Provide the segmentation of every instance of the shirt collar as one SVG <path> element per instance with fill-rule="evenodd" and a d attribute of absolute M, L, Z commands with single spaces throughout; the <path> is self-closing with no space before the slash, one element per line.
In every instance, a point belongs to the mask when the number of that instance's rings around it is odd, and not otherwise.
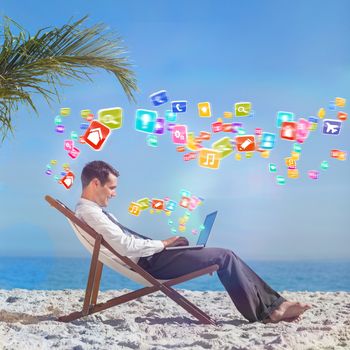
<path fill-rule="evenodd" d="M 80 198 L 78 201 L 77 206 L 84 205 L 91 206 L 89 207 L 100 208 L 98 209 L 102 210 L 104 209 L 95 202 L 84 198 Z"/>

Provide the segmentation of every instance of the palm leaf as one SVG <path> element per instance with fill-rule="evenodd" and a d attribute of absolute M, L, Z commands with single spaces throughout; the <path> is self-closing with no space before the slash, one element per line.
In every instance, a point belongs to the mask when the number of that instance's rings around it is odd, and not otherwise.
<path fill-rule="evenodd" d="M 3 43 L 0 53 L 0 126 L 3 142 L 9 130 L 13 134 L 12 116 L 20 104 L 26 104 L 31 110 L 37 111 L 32 99 L 32 94 L 39 94 L 49 103 L 54 100 L 60 100 L 58 87 L 63 85 L 63 79 L 84 80 L 91 80 L 91 75 L 95 69 L 103 69 L 113 74 L 118 80 L 130 101 L 135 101 L 134 93 L 138 90 L 134 73 L 131 69 L 131 64 L 126 55 L 126 51 L 121 38 L 114 33 L 106 31 L 106 25 L 98 24 L 85 28 L 81 27 L 87 16 L 71 24 L 66 24 L 59 28 L 45 28 L 40 30 L 33 36 L 15 22 L 8 18 L 4 21 L 2 37 Z M 11 24 L 19 31 L 15 36 L 11 29 Z"/>

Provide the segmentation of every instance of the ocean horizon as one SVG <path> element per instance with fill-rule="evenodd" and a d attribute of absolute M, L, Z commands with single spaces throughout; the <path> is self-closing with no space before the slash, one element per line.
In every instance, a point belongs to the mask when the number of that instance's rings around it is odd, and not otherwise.
<path fill-rule="evenodd" d="M 21 289 L 38 290 L 85 289 L 88 277 L 90 258 L 68 257 L 0 257 L 0 289 L 8 290 L 17 288 Z M 276 291 L 350 291 L 350 260 L 337 261 L 333 260 L 325 261 L 281 261 L 247 260 L 247 264 Z M 115 272 L 104 265 L 100 287 L 102 291 L 114 289 L 134 289 L 140 286 Z M 206 275 L 178 285 L 177 288 L 200 291 L 217 291 L 224 290 L 218 277 L 215 273 L 213 276 Z"/>

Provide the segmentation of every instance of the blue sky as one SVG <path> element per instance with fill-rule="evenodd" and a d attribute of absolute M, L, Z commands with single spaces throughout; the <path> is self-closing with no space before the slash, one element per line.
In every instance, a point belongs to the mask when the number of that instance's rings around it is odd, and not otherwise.
<path fill-rule="evenodd" d="M 104 71 L 95 71 L 92 82 L 73 83 L 62 90 L 62 102 L 48 107 L 40 97 L 35 97 L 39 113 L 39 118 L 22 106 L 13 116 L 15 123 L 15 137 L 9 137 L 0 147 L 0 213 L 0 255 L 47 256 L 81 256 L 86 254 L 65 220 L 44 201 L 44 195 L 49 194 L 63 201 L 73 208 L 80 195 L 80 180 L 68 191 L 44 174 L 46 163 L 56 158 L 59 166 L 68 161 L 77 177 L 85 164 L 94 159 L 107 160 L 120 171 L 118 197 L 110 203 L 110 209 L 125 225 L 158 239 L 164 239 L 171 235 L 166 215 L 143 213 L 138 219 L 127 213 L 129 202 L 144 197 L 170 197 L 178 201 L 180 189 L 186 189 L 206 199 L 193 214 L 190 223 L 198 226 L 210 210 L 220 210 L 208 245 L 229 247 L 242 257 L 252 259 L 350 259 L 350 241 L 347 213 L 350 203 L 349 162 L 329 159 L 329 151 L 333 148 L 349 151 L 350 137 L 349 121 L 344 122 L 339 137 L 322 135 L 319 127 L 305 143 L 298 166 L 302 176 L 296 180 L 288 180 L 286 186 L 277 186 L 266 166 L 270 161 L 276 163 L 282 175 L 286 175 L 283 158 L 289 155 L 292 142 L 279 140 L 268 161 L 257 154 L 251 159 L 235 160 L 233 156 L 224 159 L 218 170 L 200 168 L 196 161 L 184 162 L 167 134 L 159 137 L 159 148 L 146 146 L 145 134 L 134 131 L 134 115 L 137 108 L 153 109 L 148 96 L 155 91 L 166 89 L 171 100 L 189 100 L 188 112 L 178 118 L 179 123 L 187 124 L 191 131 L 210 130 L 210 124 L 240 101 L 251 101 L 256 115 L 245 122 L 246 130 L 251 134 L 256 126 L 270 132 L 278 132 L 275 126 L 276 112 L 282 110 L 294 112 L 298 118 L 311 116 L 337 96 L 348 98 L 348 104 L 344 111 L 349 112 L 350 71 L 349 14 L 349 1 L 220 1 L 126 1 L 99 1 L 99 5 L 85 1 L 62 1 L 43 5 L 42 1 L 21 3 L 4 0 L 0 6 L 0 14 L 9 16 L 33 33 L 46 26 L 61 26 L 71 18 L 76 19 L 89 14 L 87 25 L 103 22 L 123 37 L 136 73 L 140 90 L 136 104 L 129 103 L 117 81 Z M 55 134 L 53 119 L 61 107 L 71 107 L 73 113 L 65 122 L 67 130 L 78 130 L 80 122 L 79 111 L 88 108 L 93 111 L 118 105 L 124 109 L 124 126 L 114 132 L 101 152 L 96 152 L 82 146 L 79 158 L 72 162 L 61 147 L 65 136 Z M 211 101 L 214 116 L 209 120 L 197 116 L 197 102 Z M 322 160 L 329 160 L 330 168 L 321 172 L 319 180 L 313 181 L 306 177 L 307 170 L 318 169 Z M 161 114 L 169 106 L 157 108 Z M 335 113 L 327 110 L 328 116 L 334 117 Z M 186 237 L 194 239 L 188 231 Z M 227 135 L 217 135 L 213 140 Z"/>

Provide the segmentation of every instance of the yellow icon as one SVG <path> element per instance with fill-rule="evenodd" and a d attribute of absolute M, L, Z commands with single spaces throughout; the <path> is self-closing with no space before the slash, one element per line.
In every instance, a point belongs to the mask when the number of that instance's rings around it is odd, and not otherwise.
<path fill-rule="evenodd" d="M 81 117 L 86 118 L 87 118 L 90 113 L 91 115 L 91 110 L 87 109 L 83 110 L 80 111 Z"/>
<path fill-rule="evenodd" d="M 52 160 L 50 162 L 52 165 L 56 165 L 57 164 L 57 160 Z"/>
<path fill-rule="evenodd" d="M 223 122 L 222 118 L 218 118 L 216 122 L 221 122 L 222 123 Z"/>
<path fill-rule="evenodd" d="M 317 125 L 319 124 L 315 123 L 310 123 L 309 128 L 310 131 L 315 131 L 317 129 Z"/>
<path fill-rule="evenodd" d="M 63 116 L 69 116 L 71 113 L 71 108 L 61 108 L 60 111 L 60 115 Z"/>
<path fill-rule="evenodd" d="M 299 173 L 298 169 L 288 169 L 287 174 L 288 178 L 290 178 L 295 179 L 299 177 Z"/>
<path fill-rule="evenodd" d="M 211 107 L 209 102 L 200 102 L 202 103 L 198 103 L 198 113 L 200 117 L 210 117 L 211 115 Z"/>
<path fill-rule="evenodd" d="M 198 159 L 199 161 L 199 165 L 206 168 L 217 169 L 218 169 L 220 164 L 221 152 L 216 150 L 204 148 L 200 150 Z"/>
<path fill-rule="evenodd" d="M 336 106 L 341 107 L 345 107 L 346 103 L 346 99 L 345 98 L 337 97 L 336 96 L 335 101 Z"/>
<path fill-rule="evenodd" d="M 224 112 L 223 114 L 224 118 L 233 118 L 233 113 L 231 112 Z"/>
<path fill-rule="evenodd" d="M 131 202 L 130 207 L 129 205 L 128 211 L 129 213 L 135 216 L 139 216 L 141 208 L 141 207 L 138 203 L 134 202 Z"/>
<path fill-rule="evenodd" d="M 317 114 L 319 118 L 323 119 L 326 115 L 326 110 L 324 108 L 320 108 Z"/>
<path fill-rule="evenodd" d="M 164 211 L 167 216 L 170 216 L 171 215 L 171 211 L 166 211 L 168 210 Z"/>
<path fill-rule="evenodd" d="M 241 153 L 236 153 L 235 156 L 236 161 L 237 160 L 241 160 L 242 156 L 241 157 Z"/>
<path fill-rule="evenodd" d="M 195 143 L 195 137 L 193 132 L 189 132 L 187 135 L 187 143 L 186 145 L 187 149 L 191 150 L 192 151 L 196 151 L 198 149 L 198 145 L 196 141 Z"/>
<path fill-rule="evenodd" d="M 245 155 L 247 159 L 252 158 L 254 153 L 255 152 L 245 152 Z"/>
<path fill-rule="evenodd" d="M 295 160 L 299 160 L 300 156 L 300 153 L 292 151 L 291 153 L 291 157 Z"/>
<path fill-rule="evenodd" d="M 295 167 L 296 165 L 296 160 L 294 158 L 290 157 L 286 157 L 285 159 L 285 163 L 287 167 Z"/>
<path fill-rule="evenodd" d="M 178 229 L 179 229 L 180 232 L 184 232 L 186 229 L 185 225 L 179 225 Z"/>
<path fill-rule="evenodd" d="M 150 206 L 149 202 L 149 198 L 141 198 L 143 199 L 139 199 L 137 202 L 137 203 L 140 207 L 141 210 L 144 210 L 149 208 Z"/>
<path fill-rule="evenodd" d="M 261 152 L 261 157 L 264 158 L 269 158 L 270 154 L 270 151 L 269 150 L 265 150 Z"/>
<path fill-rule="evenodd" d="M 150 214 L 154 214 L 154 209 L 151 209 L 149 210 Z"/>
<path fill-rule="evenodd" d="M 346 160 L 346 152 L 341 151 L 341 152 L 338 153 L 338 155 L 337 159 L 340 160 Z"/>

